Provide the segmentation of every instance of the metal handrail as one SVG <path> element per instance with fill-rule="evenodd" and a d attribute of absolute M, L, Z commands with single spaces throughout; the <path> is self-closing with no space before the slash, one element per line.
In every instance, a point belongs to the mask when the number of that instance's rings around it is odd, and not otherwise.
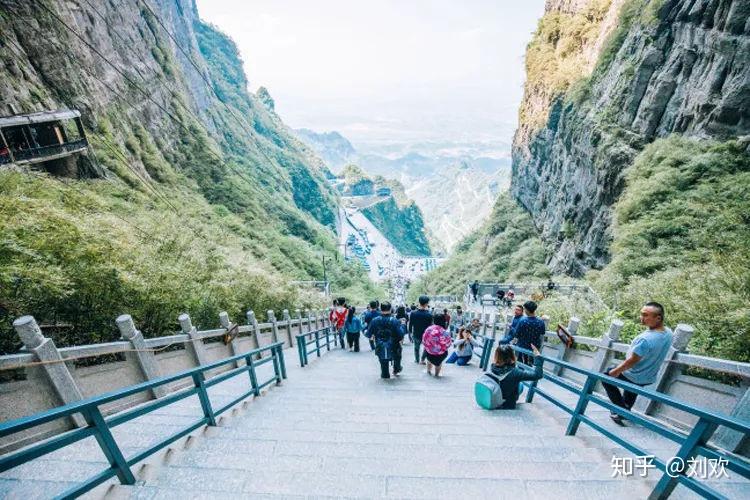
<path fill-rule="evenodd" d="M 540 395 L 571 416 L 565 434 L 573 436 L 582 422 L 637 455 L 653 457 L 653 464 L 664 473 L 649 497 L 655 499 L 667 498 L 679 483 L 702 495 L 712 498 L 723 498 L 720 494 L 710 487 L 685 474 L 684 466 L 681 470 L 667 469 L 673 461 L 680 460 L 683 465 L 697 455 L 726 460 L 727 468 L 750 480 L 750 462 L 725 450 L 709 448 L 707 443 L 719 426 L 724 426 L 750 436 L 750 424 L 706 409 L 696 407 L 661 393 L 600 373 L 582 368 L 565 361 L 540 355 L 543 360 L 587 376 L 581 388 L 569 381 L 548 372 L 543 372 L 543 378 L 579 396 L 576 406 L 572 410 L 562 401 L 537 386 L 537 381 L 522 383 L 528 387 L 526 401 L 531 402 L 535 393 Z M 665 462 L 599 424 L 585 414 L 588 402 L 593 402 L 677 443 L 681 446 L 673 458 Z M 685 434 L 632 411 L 615 405 L 593 392 L 597 382 L 604 382 L 698 417 L 697 423 Z M 531 351 L 513 345 L 517 352 L 533 355 Z"/>
<path fill-rule="evenodd" d="M 27 149 L 13 150 L 13 155 L 16 161 L 35 158 L 67 152 L 89 146 L 87 140 L 83 138 L 60 144 L 56 144 L 29 148 Z"/>
<path fill-rule="evenodd" d="M 75 498 L 116 475 L 122 484 L 135 484 L 135 478 L 130 467 L 204 425 L 215 426 L 217 416 L 251 395 L 260 396 L 260 390 L 274 382 L 279 383 L 286 378 L 282 341 L 272 344 L 202 366 L 72 403 L 34 415 L 10 421 L 0 424 L 0 438 L 58 419 L 80 414 L 87 423 L 86 427 L 72 430 L 4 456 L 0 457 L 0 473 L 94 435 L 110 467 L 61 494 L 59 498 Z M 135 455 L 129 458 L 124 457 L 110 429 L 114 427 L 193 395 L 198 396 L 203 412 L 202 418 Z M 151 401 L 122 413 L 105 418 L 99 409 L 104 404 L 186 378 L 192 379 L 193 387 L 177 391 L 165 397 Z M 217 410 L 212 407 L 207 388 L 246 372 L 250 375 L 250 389 Z M 267 380 L 259 383 L 256 371 L 257 366 L 272 362 L 275 374 Z M 209 371 L 244 359 L 245 365 L 206 379 L 205 374 Z M 253 359 L 256 355 L 269 350 L 272 356 L 257 360 Z"/>
<path fill-rule="evenodd" d="M 321 357 L 321 351 L 323 346 L 321 344 L 322 337 L 324 337 L 326 350 L 330 352 L 330 338 L 332 334 L 332 328 L 329 326 L 305 333 L 297 334 L 295 337 L 297 342 L 298 354 L 300 362 L 300 366 L 303 367 L 309 364 L 308 354 L 316 353 L 317 357 Z M 308 351 L 307 347 L 315 343 L 315 347 Z M 336 344 L 336 339 L 334 338 L 334 347 Z"/>

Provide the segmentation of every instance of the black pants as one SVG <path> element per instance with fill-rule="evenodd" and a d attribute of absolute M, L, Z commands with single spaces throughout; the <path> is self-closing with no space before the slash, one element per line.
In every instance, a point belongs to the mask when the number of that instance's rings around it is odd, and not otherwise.
<path fill-rule="evenodd" d="M 415 362 L 420 362 L 420 348 L 422 341 L 422 337 L 423 336 L 414 334 L 412 338 L 414 345 L 414 352 Z"/>
<path fill-rule="evenodd" d="M 402 346 L 398 343 L 393 350 L 393 360 L 385 360 L 379 358 L 380 365 L 381 369 L 381 378 L 390 378 L 389 365 L 391 361 L 393 362 L 393 370 L 394 374 L 398 373 L 402 371 L 401 358 L 402 360 Z"/>
<path fill-rule="evenodd" d="M 355 352 L 359 352 L 359 342 L 360 332 L 347 332 L 346 336 L 349 349 L 353 348 Z"/>
<path fill-rule="evenodd" d="M 620 388 L 605 382 L 601 382 L 611 402 L 618 406 L 630 410 L 634 404 L 638 394 L 625 390 L 621 392 Z M 641 386 L 647 385 L 649 384 L 637 384 L 621 374 L 615 378 Z M 611 367 L 604 373 L 608 375 L 610 370 L 615 368 Z"/>

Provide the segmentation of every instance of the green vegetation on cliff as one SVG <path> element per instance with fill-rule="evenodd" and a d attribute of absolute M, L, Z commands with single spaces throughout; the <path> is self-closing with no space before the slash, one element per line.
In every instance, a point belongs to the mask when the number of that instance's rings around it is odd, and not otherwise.
<path fill-rule="evenodd" d="M 106 5 L 79 18 L 75 28 L 98 47 L 127 79 L 77 40 L 37 3 L 14 3 L 0 34 L 8 42 L 5 63 L 12 71 L 0 72 L 0 105 L 12 104 L 20 113 L 68 107 L 81 110 L 97 162 L 108 171 L 106 178 L 87 180 L 55 178 L 39 171 L 7 169 L 0 174 L 0 352 L 14 352 L 20 344 L 10 322 L 22 314 L 33 314 L 42 324 L 57 325 L 44 331 L 59 345 L 119 339 L 113 320 L 121 313 L 130 313 L 147 336 L 177 331 L 177 314 L 187 311 L 202 328 L 218 325 L 218 311 L 227 310 L 235 321 L 241 321 L 247 308 L 264 318 L 265 310 L 325 305 L 320 295 L 287 285 L 292 279 L 322 279 L 322 257 L 326 254 L 333 291 L 356 301 L 380 295 L 360 266 L 338 263 L 334 233 L 337 198 L 328 185 L 321 162 L 289 132 L 272 110 L 267 93 L 263 101 L 248 93 L 236 47 L 228 37 L 199 21 L 191 5 L 162 4 L 156 9 L 199 67 L 204 67 L 218 99 L 185 57 L 179 56 L 153 14 L 134 3 L 112 8 Z M 70 7 L 55 1 L 54 10 L 66 20 Z M 102 31 L 101 15 L 114 27 Z M 129 61 L 140 60 L 137 70 Z"/>
<path fill-rule="evenodd" d="M 637 157 L 627 176 L 627 188 L 617 204 L 611 262 L 601 273 L 592 273 L 596 286 L 632 318 L 644 300 L 657 300 L 666 306 L 671 325 L 681 322 L 694 325 L 696 332 L 692 345 L 693 351 L 750 362 L 750 210 L 750 155 L 747 151 L 747 143 L 709 141 L 673 136 L 653 142 Z"/>
<path fill-rule="evenodd" d="M 453 294 L 462 295 L 468 282 L 475 279 L 492 282 L 503 281 L 519 281 L 531 278 L 545 278 L 549 276 L 549 272 L 545 265 L 545 251 L 529 216 L 507 193 L 499 195 L 488 221 L 458 245 L 449 259 L 433 271 L 416 280 L 409 288 L 409 300 L 413 301 L 419 294 Z"/>
<path fill-rule="evenodd" d="M 412 200 L 402 205 L 396 202 L 394 196 L 390 196 L 386 199 L 361 210 L 363 213 L 403 255 L 416 256 L 428 256 L 431 252 L 425 229 L 422 212 Z"/>

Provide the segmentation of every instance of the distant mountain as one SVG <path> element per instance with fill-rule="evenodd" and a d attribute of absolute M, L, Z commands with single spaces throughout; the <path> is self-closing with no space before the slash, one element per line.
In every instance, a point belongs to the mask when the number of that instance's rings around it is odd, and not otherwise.
<path fill-rule="evenodd" d="M 337 174 L 341 171 L 343 167 L 352 162 L 356 159 L 356 151 L 350 142 L 339 133 L 335 131 L 320 133 L 307 129 L 303 128 L 293 130 L 297 137 L 311 147 L 327 163 L 330 170 Z"/>
<path fill-rule="evenodd" d="M 474 230 L 489 216 L 495 200 L 500 192 L 508 190 L 511 176 L 510 158 L 495 158 L 484 156 L 429 155 L 424 152 L 407 151 L 403 154 L 386 156 L 378 154 L 357 152 L 350 142 L 338 132 L 318 133 L 304 128 L 294 132 L 324 159 L 330 169 L 340 174 L 346 165 L 356 164 L 371 175 L 399 181 L 404 187 L 406 197 L 414 200 L 421 210 L 435 250 L 443 248 L 450 250 L 455 244 Z"/>

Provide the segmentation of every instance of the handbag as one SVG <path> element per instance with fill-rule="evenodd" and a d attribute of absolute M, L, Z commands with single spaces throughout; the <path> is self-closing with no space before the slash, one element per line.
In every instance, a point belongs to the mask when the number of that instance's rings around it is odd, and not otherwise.
<path fill-rule="evenodd" d="M 567 348 L 571 348 L 574 342 L 574 337 L 569 333 L 565 327 L 558 323 L 557 328 L 557 335 L 560 340 Z"/>

